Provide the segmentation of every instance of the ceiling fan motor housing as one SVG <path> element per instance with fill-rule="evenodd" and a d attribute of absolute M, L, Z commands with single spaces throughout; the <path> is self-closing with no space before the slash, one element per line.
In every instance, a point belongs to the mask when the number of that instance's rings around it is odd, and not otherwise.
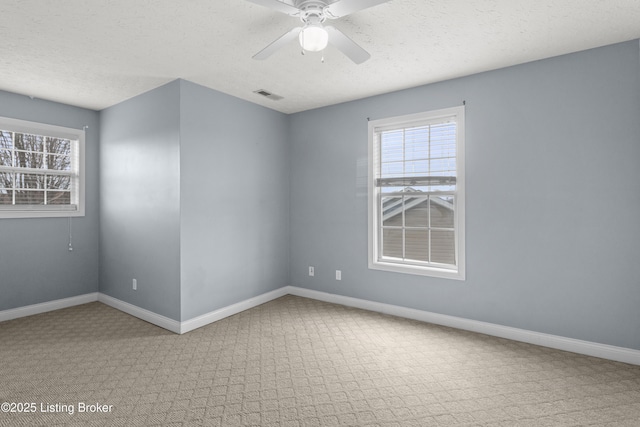
<path fill-rule="evenodd" d="M 370 54 L 337 28 L 330 25 L 323 25 L 327 19 L 337 19 L 376 5 L 387 2 L 391 0 L 289 0 L 285 1 L 279 0 L 247 0 L 253 3 L 268 7 L 290 16 L 299 17 L 304 25 L 290 30 L 252 57 L 261 60 L 266 59 L 276 51 L 297 37 L 303 52 L 308 51 L 317 52 L 323 50 L 330 43 L 355 63 L 359 64 L 370 58 Z"/>
<path fill-rule="evenodd" d="M 326 19 L 325 10 L 328 5 L 325 2 L 317 0 L 299 0 L 296 2 L 296 6 L 300 11 L 300 17 L 301 21 L 308 25 L 319 25 L 323 23 Z"/>

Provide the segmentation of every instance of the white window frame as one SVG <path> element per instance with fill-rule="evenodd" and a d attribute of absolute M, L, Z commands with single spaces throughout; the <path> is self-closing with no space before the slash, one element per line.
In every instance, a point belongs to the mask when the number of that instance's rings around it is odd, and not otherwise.
<path fill-rule="evenodd" d="M 10 118 L 0 117 L 0 129 L 8 131 L 67 139 L 72 142 L 71 155 L 72 159 L 71 188 L 71 205 L 28 205 L 24 206 L 16 205 L 0 205 L 0 218 L 33 218 L 56 217 L 77 217 L 85 215 L 85 131 L 83 130 L 52 125 Z M 0 172 L 14 172 L 16 168 L 0 166 Z M 35 170 L 29 170 L 35 173 L 40 173 Z"/>
<path fill-rule="evenodd" d="M 420 113 L 369 121 L 368 128 L 369 149 L 368 154 L 369 163 L 368 182 L 368 256 L 370 269 L 460 280 L 465 280 L 465 157 L 465 110 L 464 106 L 455 107 Z M 379 147 L 376 136 L 380 129 L 404 128 L 429 122 L 436 123 L 452 119 L 456 121 L 456 181 L 454 220 L 456 266 L 422 265 L 383 259 L 380 252 L 380 233 L 381 227 L 379 215 L 380 193 L 380 187 L 376 185 L 380 160 Z"/>

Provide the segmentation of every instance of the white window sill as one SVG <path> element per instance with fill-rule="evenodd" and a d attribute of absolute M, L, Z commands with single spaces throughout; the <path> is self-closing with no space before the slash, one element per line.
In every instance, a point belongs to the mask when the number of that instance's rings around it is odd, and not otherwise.
<path fill-rule="evenodd" d="M 375 262 L 370 262 L 369 267 L 370 269 L 387 271 L 408 274 L 419 275 L 440 278 L 444 278 L 465 281 L 465 276 L 464 271 L 434 267 L 420 266 L 380 261 Z"/>
<path fill-rule="evenodd" d="M 76 210 L 23 210 L 12 209 L 8 210 L 0 210 L 0 219 L 38 218 L 50 218 L 65 217 L 63 218 L 72 217 L 80 217 L 85 216 L 84 212 Z"/>

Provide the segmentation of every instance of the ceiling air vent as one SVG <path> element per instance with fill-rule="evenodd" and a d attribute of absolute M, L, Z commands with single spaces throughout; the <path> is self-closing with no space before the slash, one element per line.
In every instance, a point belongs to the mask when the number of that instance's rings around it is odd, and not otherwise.
<path fill-rule="evenodd" d="M 258 94 L 272 100 L 277 101 L 283 99 L 283 97 L 271 93 L 265 90 L 262 89 L 254 91 L 254 93 Z"/>

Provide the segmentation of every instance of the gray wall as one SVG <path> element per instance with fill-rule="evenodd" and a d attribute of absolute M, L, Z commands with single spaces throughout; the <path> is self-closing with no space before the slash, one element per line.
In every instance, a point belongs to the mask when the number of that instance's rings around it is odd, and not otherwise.
<path fill-rule="evenodd" d="M 99 222 L 98 201 L 98 112 L 88 110 L 0 91 L 0 116 L 79 129 L 89 126 L 86 132 L 86 207 L 85 216 L 73 218 L 72 223 L 74 252 L 68 252 L 68 218 L 56 218 L 0 219 L 0 311 L 94 292 L 98 292 L 98 226 Z"/>
<path fill-rule="evenodd" d="M 184 320 L 287 284 L 584 340 L 640 349 L 640 264 L 634 258 L 640 251 L 640 74 L 638 40 L 302 113 L 288 117 L 183 81 L 176 81 L 98 113 L 0 91 L 0 115 L 77 128 L 87 125 L 87 216 L 74 219 L 74 252 L 68 253 L 66 219 L 4 219 L 0 221 L 0 310 L 98 291 L 98 259 L 100 263 L 99 291 L 176 320 Z M 374 119 L 459 105 L 466 99 L 467 169 L 467 280 L 463 282 L 369 270 L 367 264 L 367 117 Z M 39 264 L 24 266 L 25 255 L 39 260 Z M 334 281 L 335 269 L 343 270 L 343 281 Z M 313 279 L 306 274 L 309 264 L 317 268 Z M 138 292 L 130 289 L 133 277 L 138 279 Z M 239 158 L 246 162 L 248 172 L 237 166 Z M 98 167 L 102 184 L 98 202 Z M 98 120 L 101 138 L 98 163 Z M 240 192 L 229 192 L 231 182 Z"/>
<path fill-rule="evenodd" d="M 289 196 L 288 123 L 285 115 L 182 80 L 176 81 L 107 109 L 101 112 L 101 273 L 100 292 L 176 320 L 186 320 L 281 287 L 288 284 L 288 228 Z M 131 282 L 134 277 L 138 282 L 138 290 L 134 291 Z"/>
<path fill-rule="evenodd" d="M 281 287 L 288 284 L 289 192 L 288 121 L 285 115 L 189 82 L 181 81 L 181 294 L 182 320 L 186 320 Z"/>
<path fill-rule="evenodd" d="M 635 259 L 640 252 L 640 67 L 638 41 L 624 43 L 293 115 L 291 119 L 291 285 L 584 340 L 640 349 L 640 263 Z M 370 270 L 367 266 L 367 117 L 374 119 L 460 105 L 466 99 L 466 233 L 467 281 L 456 281 Z M 335 269 L 342 269 L 343 281 L 335 281 Z M 315 277 L 308 277 L 307 266 L 315 265 Z"/>
<path fill-rule="evenodd" d="M 175 320 L 180 320 L 180 144 L 179 80 L 101 111 L 100 177 L 101 181 L 100 192 L 100 292 Z M 137 278 L 138 290 L 132 290 L 132 278 Z"/>

